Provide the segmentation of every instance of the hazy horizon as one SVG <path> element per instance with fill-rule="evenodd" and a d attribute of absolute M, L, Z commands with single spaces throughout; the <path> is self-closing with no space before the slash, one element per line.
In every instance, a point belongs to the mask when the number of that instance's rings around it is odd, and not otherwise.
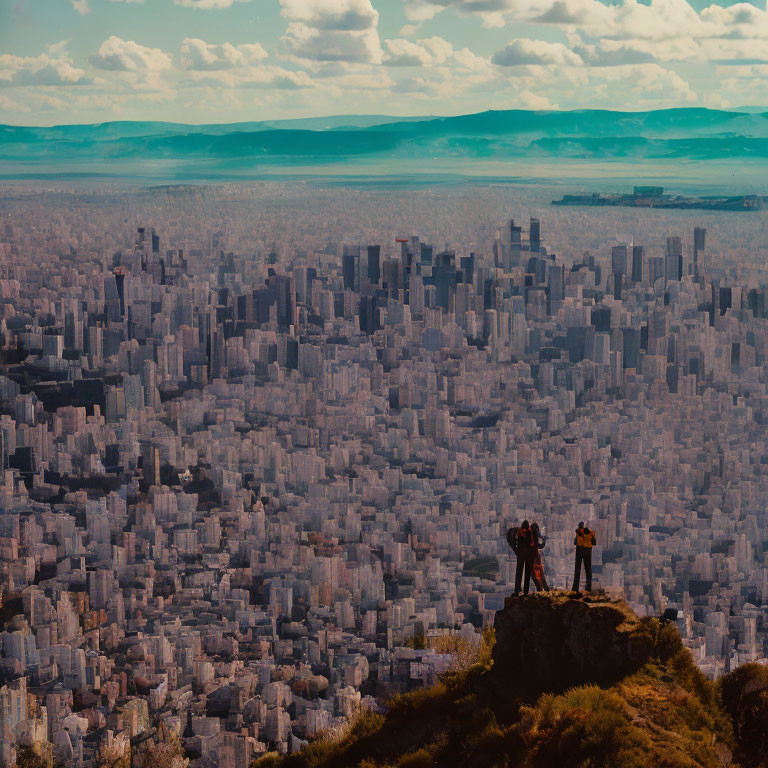
<path fill-rule="evenodd" d="M 767 192 L 765 167 L 768 162 L 768 113 L 686 108 L 636 111 L 589 110 L 495 110 L 448 117 L 401 118 L 385 115 L 346 115 L 278 121 L 192 125 L 152 121 L 128 121 L 47 127 L 0 126 L 0 178 L 124 179 L 181 182 L 275 178 L 337 178 L 365 177 L 447 181 L 468 178 L 518 182 L 555 181 L 616 184 L 647 183 L 666 184 L 700 192 L 711 189 L 743 194 Z"/>

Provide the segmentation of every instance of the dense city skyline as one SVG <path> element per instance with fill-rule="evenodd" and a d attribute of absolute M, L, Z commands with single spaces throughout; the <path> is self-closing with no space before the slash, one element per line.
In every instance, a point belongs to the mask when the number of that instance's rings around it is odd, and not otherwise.
<path fill-rule="evenodd" d="M 350 189 L 276 183 L 133 188 L 10 185 L 3 193 L 0 232 L 3 374 L 0 378 L 2 645 L 0 701 L 0 759 L 7 764 L 24 744 L 50 749 L 63 764 L 86 768 L 145 740 L 175 733 L 193 768 L 244 768 L 269 749 L 288 754 L 327 729 L 341 728 L 361 709 L 379 710 L 392 695 L 430 685 L 456 663 L 458 643 L 475 646 L 514 586 L 515 562 L 504 532 L 527 517 L 543 527 L 547 580 L 560 590 L 572 579 L 574 527 L 585 520 L 596 534 L 594 583 L 645 617 L 671 612 L 698 668 L 712 678 L 765 656 L 768 589 L 764 423 L 768 407 L 767 272 L 761 213 L 655 210 L 648 205 L 660 189 L 639 186 L 634 208 L 551 207 L 543 188 Z"/>

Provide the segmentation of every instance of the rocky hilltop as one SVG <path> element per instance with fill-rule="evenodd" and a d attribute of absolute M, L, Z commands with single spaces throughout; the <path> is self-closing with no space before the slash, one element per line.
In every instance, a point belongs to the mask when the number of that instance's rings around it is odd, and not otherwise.
<path fill-rule="evenodd" d="M 594 684 L 607 687 L 639 669 L 647 662 L 654 650 L 653 624 L 641 621 L 625 604 L 602 596 L 573 599 L 562 597 L 542 596 L 537 594 L 526 598 L 506 598 L 504 609 L 495 615 L 495 644 L 493 649 L 494 677 L 513 680 L 527 699 L 526 692 L 559 692 L 578 685 Z"/>
<path fill-rule="evenodd" d="M 655 618 L 638 618 L 623 602 L 596 595 L 577 597 L 562 592 L 507 599 L 472 666 L 446 676 L 438 685 L 393 698 L 385 715 L 363 712 L 346 732 L 314 742 L 292 756 L 267 755 L 256 764 L 260 768 L 353 768 L 505 767 L 512 768 L 695 768 L 765 768 L 768 764 L 768 667 L 753 664 L 742 667 L 716 683 L 707 680 L 696 667 L 674 625 Z"/>

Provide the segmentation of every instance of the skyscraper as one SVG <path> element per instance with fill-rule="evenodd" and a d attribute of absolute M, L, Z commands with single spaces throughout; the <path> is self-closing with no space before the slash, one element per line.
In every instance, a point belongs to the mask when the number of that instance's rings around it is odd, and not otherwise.
<path fill-rule="evenodd" d="M 380 252 L 381 250 L 380 245 L 371 245 L 367 247 L 368 261 L 368 278 L 370 283 L 378 285 L 381 275 Z"/>
<path fill-rule="evenodd" d="M 699 254 L 706 249 L 706 228 L 698 227 L 694 227 L 694 234 L 693 259 L 693 271 L 694 279 L 698 281 L 699 273 Z"/>
<path fill-rule="evenodd" d="M 612 247 L 612 270 L 615 277 L 618 274 L 624 275 L 627 271 L 628 252 L 626 244 Z"/>
<path fill-rule="evenodd" d="M 682 242 L 681 238 L 677 236 L 667 237 L 667 242 L 665 260 L 664 276 L 667 281 L 679 281 L 682 277 Z"/>
<path fill-rule="evenodd" d="M 357 245 L 345 245 L 343 248 L 342 265 L 344 288 L 355 291 L 357 287 L 357 279 L 360 247 Z"/>
<path fill-rule="evenodd" d="M 530 218 L 530 251 L 537 254 L 540 250 L 541 240 L 541 229 L 540 220 L 536 218 Z"/>

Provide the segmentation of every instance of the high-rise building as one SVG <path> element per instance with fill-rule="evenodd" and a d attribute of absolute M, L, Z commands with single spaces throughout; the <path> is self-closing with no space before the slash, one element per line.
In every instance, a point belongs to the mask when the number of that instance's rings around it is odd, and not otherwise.
<path fill-rule="evenodd" d="M 396 297 L 400 286 L 400 263 L 398 259 L 385 259 L 383 265 L 383 280 L 386 286 L 390 296 Z"/>
<path fill-rule="evenodd" d="M 451 293 L 455 293 L 456 281 L 455 254 L 451 252 L 443 252 L 437 256 L 437 263 L 433 268 L 434 283 L 437 289 L 437 302 L 440 307 L 447 310 L 449 306 Z"/>
<path fill-rule="evenodd" d="M 664 277 L 665 271 L 665 258 L 658 256 L 653 256 L 648 259 L 649 281 L 652 285 L 659 279 Z"/>
<path fill-rule="evenodd" d="M 667 237 L 667 244 L 665 258 L 664 276 L 667 281 L 679 281 L 682 277 L 682 240 L 679 236 Z"/>
<path fill-rule="evenodd" d="M 541 229 L 540 220 L 536 218 L 530 218 L 530 251 L 537 254 L 540 250 L 541 242 Z"/>
<path fill-rule="evenodd" d="M 706 228 L 698 227 L 694 227 L 694 257 L 697 257 L 699 253 L 705 249 L 706 245 L 706 235 L 707 231 Z"/>
<path fill-rule="evenodd" d="M 643 264 L 645 256 L 645 248 L 642 246 L 634 245 L 632 248 L 632 264 L 631 279 L 633 283 L 638 283 L 642 282 L 643 276 Z"/>
<path fill-rule="evenodd" d="M 369 245 L 367 249 L 368 261 L 367 270 L 368 268 L 368 278 L 370 283 L 376 285 L 379 283 L 381 276 L 381 265 L 380 261 L 381 255 L 380 253 L 381 249 L 380 245 Z"/>
<path fill-rule="evenodd" d="M 420 245 L 420 260 L 422 265 L 433 265 L 433 246 L 422 243 Z"/>
<path fill-rule="evenodd" d="M 694 234 L 693 257 L 693 271 L 694 279 L 698 280 L 699 274 L 699 254 L 704 251 L 706 246 L 706 228 L 698 227 L 694 227 Z"/>
<path fill-rule="evenodd" d="M 626 245 L 612 246 L 612 270 L 615 277 L 618 274 L 625 275 L 627 272 L 628 250 Z"/>
<path fill-rule="evenodd" d="M 353 291 L 357 289 L 357 280 L 359 265 L 359 257 L 360 247 L 357 245 L 346 245 L 343 247 L 342 266 L 343 280 L 344 288 Z"/>

